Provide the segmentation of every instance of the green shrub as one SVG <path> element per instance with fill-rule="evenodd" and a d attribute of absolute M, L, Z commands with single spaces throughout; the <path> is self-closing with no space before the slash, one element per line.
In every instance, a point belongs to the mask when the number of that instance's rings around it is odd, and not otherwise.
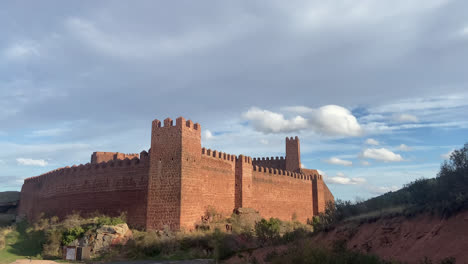
<path fill-rule="evenodd" d="M 279 238 L 280 236 L 280 228 L 281 222 L 279 219 L 275 218 L 271 218 L 268 220 L 263 219 L 255 224 L 255 233 L 258 238 L 261 242 L 273 241 Z"/>
<path fill-rule="evenodd" d="M 68 229 L 63 233 L 62 240 L 62 244 L 64 245 L 68 245 L 76 239 L 83 237 L 84 233 L 85 233 L 85 229 L 84 229 L 80 226 L 76 226 L 78 227 L 73 227 L 69 229 Z"/>

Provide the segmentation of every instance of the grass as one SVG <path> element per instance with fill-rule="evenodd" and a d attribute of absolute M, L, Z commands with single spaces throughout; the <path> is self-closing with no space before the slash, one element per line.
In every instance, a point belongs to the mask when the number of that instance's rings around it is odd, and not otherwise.
<path fill-rule="evenodd" d="M 4 247 L 0 249 L 0 262 L 1 264 L 13 262 L 18 259 L 22 259 L 30 257 L 33 259 L 41 259 L 42 244 L 44 241 L 44 237 L 43 232 L 39 232 L 28 229 L 27 225 L 24 223 L 19 223 L 18 225 L 4 228 L 1 229 L 0 234 L 0 240 L 5 241 Z"/>

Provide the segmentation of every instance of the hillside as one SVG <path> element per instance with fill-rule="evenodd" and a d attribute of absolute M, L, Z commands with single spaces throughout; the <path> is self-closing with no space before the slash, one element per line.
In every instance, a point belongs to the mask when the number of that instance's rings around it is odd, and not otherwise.
<path fill-rule="evenodd" d="M 354 222 L 349 222 L 339 226 L 328 232 L 322 232 L 313 237 L 312 242 L 330 247 L 337 241 L 346 241 L 346 247 L 351 250 L 356 250 L 360 252 L 374 254 L 386 260 L 396 260 L 411 263 L 419 263 L 427 257 L 435 263 L 452 258 L 456 259 L 456 263 L 468 263 L 468 211 L 462 211 L 448 218 L 442 218 L 438 215 L 424 214 L 419 215 L 409 218 L 405 216 L 385 217 L 374 221 L 358 223 Z"/>
<path fill-rule="evenodd" d="M 20 197 L 20 193 L 15 191 L 9 191 L 7 192 L 0 192 L 0 226 L 6 225 L 11 223 L 15 220 L 17 207 L 19 202 Z"/>

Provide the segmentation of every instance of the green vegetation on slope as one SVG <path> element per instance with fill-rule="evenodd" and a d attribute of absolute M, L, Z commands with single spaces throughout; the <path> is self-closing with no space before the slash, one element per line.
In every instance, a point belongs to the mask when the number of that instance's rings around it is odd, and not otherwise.
<path fill-rule="evenodd" d="M 438 213 L 445 218 L 460 211 L 468 209 L 468 149 L 464 147 L 452 153 L 449 160 L 444 162 L 436 178 L 430 179 L 419 179 L 406 185 L 400 190 L 394 192 L 390 192 L 374 198 L 365 201 L 354 203 L 338 200 L 333 204 L 328 204 L 325 212 L 313 220 L 314 228 L 321 230 L 328 228 L 339 222 L 344 220 L 369 219 L 375 219 L 387 215 L 402 215 L 412 216 L 424 212 Z"/>

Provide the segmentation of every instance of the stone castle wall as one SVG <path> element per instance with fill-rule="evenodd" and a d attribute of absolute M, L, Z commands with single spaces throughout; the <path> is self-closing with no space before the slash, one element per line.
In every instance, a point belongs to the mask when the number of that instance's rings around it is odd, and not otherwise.
<path fill-rule="evenodd" d="M 230 215 L 235 208 L 248 207 L 256 209 L 264 218 L 275 217 L 285 220 L 290 220 L 294 217 L 303 223 L 325 209 L 326 201 L 333 200 L 333 196 L 316 170 L 300 169 L 299 139 L 287 138 L 285 158 L 269 159 L 254 159 L 241 155 L 237 156 L 201 147 L 201 126 L 183 118 L 178 118 L 175 123 L 169 118 L 162 122 L 154 120 L 152 126 L 151 148 L 147 154 L 144 150 L 140 155 L 105 152 L 93 152 L 90 164 L 59 169 L 39 176 L 26 179 L 22 188 L 19 214 L 27 216 L 30 221 L 36 219 L 43 213 L 47 216 L 55 216 L 63 217 L 75 211 L 87 215 L 98 212 L 110 215 L 117 215 L 126 211 L 129 224 L 136 227 L 144 227 L 148 229 L 160 229 L 167 225 L 173 229 L 193 229 L 207 210 L 212 208 L 226 216 Z M 287 166 L 295 171 L 286 170 Z"/>
<path fill-rule="evenodd" d="M 117 217 L 122 212 L 126 212 L 128 221 L 132 226 L 145 227 L 146 200 L 149 164 L 147 156 L 142 155 L 141 159 L 136 158 L 132 159 L 105 162 L 98 164 L 89 164 L 58 169 L 39 176 L 26 179 L 22 187 L 19 211 L 19 215 L 25 215 L 31 222 L 43 214 L 48 217 L 53 216 L 63 217 L 74 212 L 78 212 L 83 215 L 91 215 L 97 212 Z"/>

